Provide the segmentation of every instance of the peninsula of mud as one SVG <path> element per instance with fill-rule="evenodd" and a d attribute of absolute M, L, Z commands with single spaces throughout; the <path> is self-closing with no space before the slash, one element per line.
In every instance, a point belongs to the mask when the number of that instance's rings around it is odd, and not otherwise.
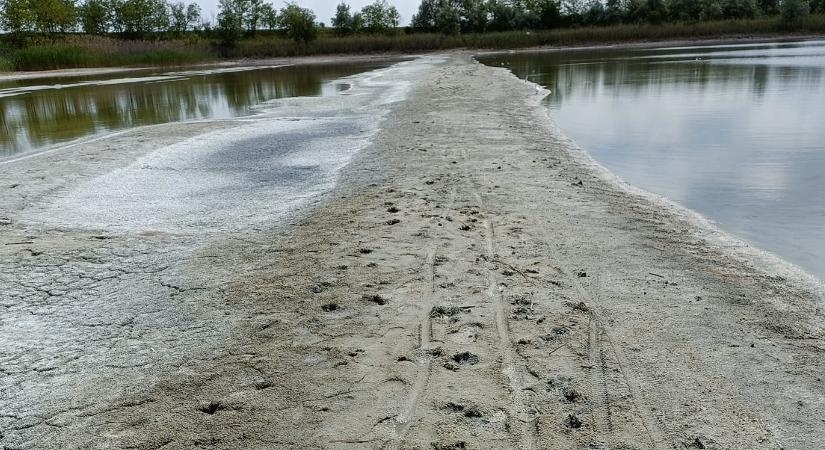
<path fill-rule="evenodd" d="M 350 78 L 351 90 L 334 97 L 280 99 L 251 117 L 147 126 L 2 162 L 0 209 L 0 444 L 7 449 L 131 448 L 136 449 L 410 448 L 423 449 L 825 449 L 825 340 L 821 287 L 807 275 L 719 231 L 694 214 L 627 185 L 597 165 L 558 130 L 540 102 L 542 92 L 503 69 L 483 66 L 464 53 L 419 58 Z"/>

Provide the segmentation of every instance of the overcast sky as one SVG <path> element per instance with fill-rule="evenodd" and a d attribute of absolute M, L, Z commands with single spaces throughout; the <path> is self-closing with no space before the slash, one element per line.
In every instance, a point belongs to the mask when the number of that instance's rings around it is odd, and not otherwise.
<path fill-rule="evenodd" d="M 295 2 L 300 6 L 312 9 L 316 14 L 318 22 L 323 22 L 329 26 L 330 22 L 330 18 L 334 15 L 335 9 L 340 0 L 299 0 Z M 396 6 L 401 16 L 401 25 L 408 25 L 411 17 L 417 10 L 420 0 L 387 0 L 390 4 Z M 213 22 L 218 10 L 217 6 L 219 0 L 194 0 L 195 2 L 200 4 L 202 8 L 204 17 Z M 346 1 L 354 10 L 358 10 L 362 7 L 372 2 L 374 0 L 353 0 L 351 1 Z M 282 0 L 270 0 L 276 8 L 280 9 L 284 3 Z M 187 4 L 193 0 L 184 0 Z"/>

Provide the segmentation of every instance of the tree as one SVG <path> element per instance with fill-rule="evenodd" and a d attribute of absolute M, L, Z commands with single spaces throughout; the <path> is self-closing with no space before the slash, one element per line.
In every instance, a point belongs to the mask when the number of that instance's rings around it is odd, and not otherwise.
<path fill-rule="evenodd" d="M 731 19 L 752 18 L 756 16 L 757 10 L 757 6 L 755 0 L 725 0 L 723 7 L 723 13 L 725 17 Z"/>
<path fill-rule="evenodd" d="M 797 26 L 801 25 L 802 19 L 808 15 L 810 11 L 809 3 L 805 0 L 782 0 L 781 7 L 781 14 L 783 23 L 789 26 Z"/>
<path fill-rule="evenodd" d="M 699 19 L 704 21 L 713 20 L 718 20 L 722 18 L 724 13 L 722 4 L 717 0 L 700 0 L 699 7 Z"/>
<path fill-rule="evenodd" d="M 779 0 L 758 0 L 758 4 L 759 8 L 763 14 L 768 15 L 777 15 L 779 12 Z"/>
<path fill-rule="evenodd" d="M 362 8 L 361 13 L 364 23 L 364 27 L 367 31 L 375 33 L 380 32 L 386 32 L 398 26 L 400 22 L 400 16 L 396 8 L 388 4 L 386 0 L 375 0 L 375 2 Z"/>
<path fill-rule="evenodd" d="M 533 14 L 536 15 L 538 25 L 546 29 L 554 28 L 562 25 L 562 18 L 558 3 L 554 0 L 538 0 L 532 4 Z"/>
<path fill-rule="evenodd" d="M 439 6 L 438 4 L 438 0 L 422 0 L 418 8 L 418 12 L 411 17 L 411 27 L 420 31 L 431 31 L 435 29 Z"/>
<path fill-rule="evenodd" d="M 446 35 L 454 35 L 460 33 L 461 16 L 458 8 L 448 2 L 444 2 L 438 9 L 436 20 L 436 28 L 442 33 Z"/>
<path fill-rule="evenodd" d="M 278 26 L 278 21 L 277 12 L 271 4 L 267 3 L 263 5 L 262 16 L 261 20 L 264 27 L 269 30 L 275 30 Z"/>
<path fill-rule="evenodd" d="M 464 32 L 473 32 L 480 33 L 486 31 L 489 19 L 489 14 L 486 2 L 482 0 L 461 0 L 460 6 L 461 24 L 461 30 Z"/>
<path fill-rule="evenodd" d="M 135 37 L 143 37 L 148 33 L 165 30 L 169 28 L 170 22 L 169 7 L 164 0 L 124 0 L 115 4 L 117 8 L 116 15 L 117 28 L 128 35 Z"/>
<path fill-rule="evenodd" d="M 336 7 L 336 13 L 331 19 L 331 23 L 337 34 L 342 35 L 350 34 L 354 31 L 352 28 L 352 16 L 349 5 L 341 1 Z"/>
<path fill-rule="evenodd" d="M 232 44 L 241 37 L 244 28 L 245 0 L 220 0 L 219 5 L 219 12 L 217 17 L 219 32 L 225 44 Z"/>
<path fill-rule="evenodd" d="M 28 7 L 31 12 L 35 28 L 42 33 L 53 33 L 59 31 L 67 31 L 75 27 L 77 20 L 77 11 L 73 0 L 29 0 Z"/>
<path fill-rule="evenodd" d="M 177 34 L 182 34 L 188 29 L 188 22 L 186 14 L 186 5 L 180 1 L 169 4 L 171 27 L 170 25 L 171 30 Z"/>
<path fill-rule="evenodd" d="M 87 0 L 79 9 L 79 16 L 81 27 L 85 33 L 90 34 L 101 35 L 109 31 L 110 27 L 110 14 L 108 9 L 109 3 L 104 0 Z"/>
<path fill-rule="evenodd" d="M 287 3 L 285 7 L 281 9 L 278 21 L 280 27 L 288 37 L 296 42 L 308 43 L 317 37 L 318 30 L 315 21 L 315 15 L 311 10 L 301 7 L 294 3 Z"/>
<path fill-rule="evenodd" d="M 185 17 L 186 15 L 186 29 L 190 28 L 194 30 L 198 29 L 202 21 L 202 16 L 201 7 L 196 3 L 190 3 L 187 7 Z"/>
<path fill-rule="evenodd" d="M 245 10 L 243 16 L 247 31 L 253 35 L 255 34 L 263 20 L 264 4 L 263 0 L 246 0 Z"/>
<path fill-rule="evenodd" d="M 624 0 L 607 0 L 605 12 L 605 23 L 611 25 L 623 22 L 626 12 L 626 6 Z M 697 1 L 695 0 L 683 0 L 694 3 Z"/>
<path fill-rule="evenodd" d="M 0 14 L 0 23 L 5 30 L 14 33 L 20 33 L 34 30 L 34 16 L 29 6 L 29 0 L 3 0 L 0 4 L 2 7 Z"/>

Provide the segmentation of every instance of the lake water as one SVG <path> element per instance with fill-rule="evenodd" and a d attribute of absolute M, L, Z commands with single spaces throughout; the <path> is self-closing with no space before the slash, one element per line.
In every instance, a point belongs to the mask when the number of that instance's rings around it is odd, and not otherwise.
<path fill-rule="evenodd" d="M 302 65 L 274 67 L 197 67 L 174 70 L 143 70 L 97 75 L 6 81 L 0 81 L 0 158 L 91 135 L 142 125 L 201 119 L 234 117 L 249 114 L 254 106 L 270 100 L 286 97 L 332 95 L 348 87 L 335 79 L 387 66 L 390 61 L 362 63 Z"/>
<path fill-rule="evenodd" d="M 666 197 L 703 214 L 728 231 L 797 264 L 825 281 L 825 41 L 689 46 L 651 49 L 593 50 L 507 54 L 479 58 L 482 63 L 510 68 L 516 75 L 544 85 L 553 92 L 544 100 L 558 126 L 598 161 L 630 183 Z"/>

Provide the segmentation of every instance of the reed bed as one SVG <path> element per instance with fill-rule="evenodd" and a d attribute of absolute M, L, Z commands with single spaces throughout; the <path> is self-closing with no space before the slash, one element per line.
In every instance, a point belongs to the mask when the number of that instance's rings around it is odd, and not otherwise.
<path fill-rule="evenodd" d="M 625 25 L 547 30 L 496 32 L 448 36 L 435 33 L 403 33 L 376 35 L 337 36 L 328 30 L 322 33 L 318 39 L 309 43 L 297 43 L 276 34 L 260 34 L 256 37 L 244 39 L 229 47 L 221 45 L 217 40 L 197 35 L 175 40 L 126 40 L 107 37 L 76 35 L 35 39 L 15 49 L 0 50 L 0 70 L 41 70 L 67 68 L 120 66 L 166 66 L 198 63 L 230 58 L 256 58 L 335 54 L 394 53 L 412 53 L 460 48 L 477 49 L 505 49 L 547 46 L 573 46 L 633 42 L 744 37 L 764 37 L 825 34 L 825 15 L 811 15 L 791 31 L 777 18 L 710 22 Z"/>

